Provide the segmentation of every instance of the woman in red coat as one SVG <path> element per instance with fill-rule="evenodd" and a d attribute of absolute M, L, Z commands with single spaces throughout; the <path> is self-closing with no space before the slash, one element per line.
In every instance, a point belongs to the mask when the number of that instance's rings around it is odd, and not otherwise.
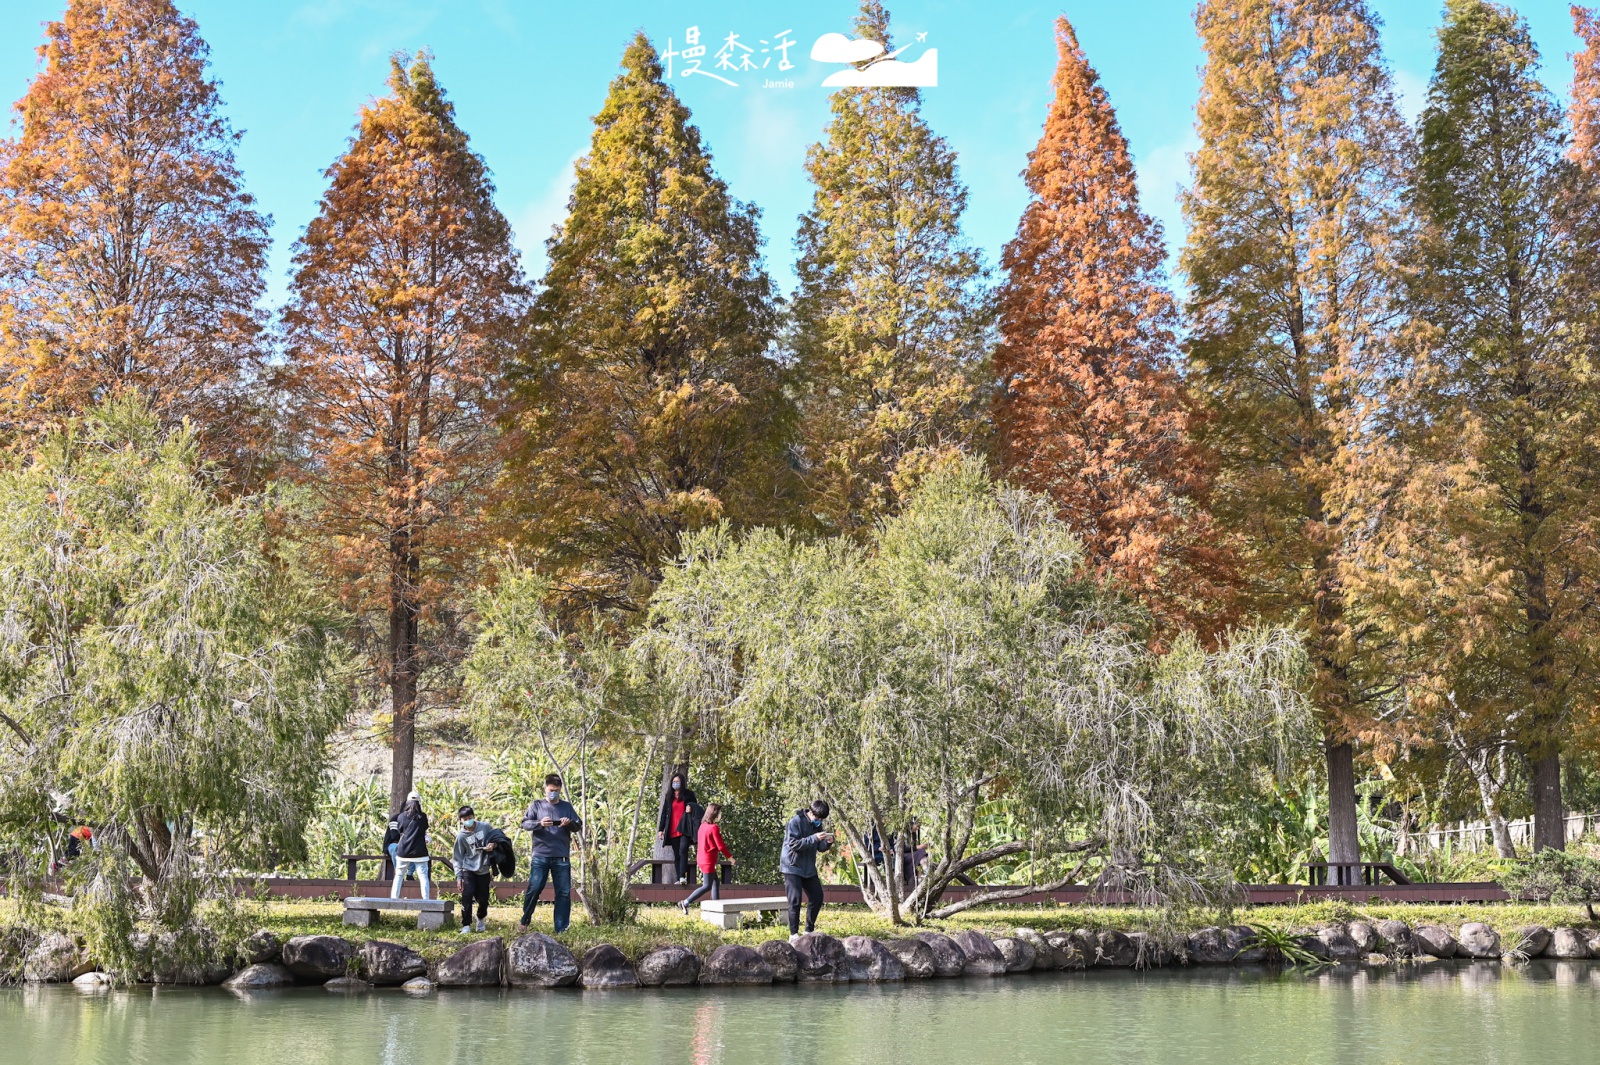
<path fill-rule="evenodd" d="M 684 900 L 677 905 L 686 915 L 693 903 L 708 892 L 713 899 L 720 899 L 720 882 L 719 863 L 725 859 L 729 865 L 736 864 L 722 836 L 719 825 L 721 805 L 713 801 L 705 806 L 696 841 L 697 863 L 702 875 L 702 883 Z"/>

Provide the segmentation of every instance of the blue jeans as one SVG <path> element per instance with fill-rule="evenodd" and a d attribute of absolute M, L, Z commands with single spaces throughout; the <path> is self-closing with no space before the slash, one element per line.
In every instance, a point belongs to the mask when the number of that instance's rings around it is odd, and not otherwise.
<path fill-rule="evenodd" d="M 548 881 L 553 881 L 554 893 L 554 908 L 553 923 L 556 934 L 564 931 L 570 923 L 571 903 L 571 874 L 570 859 L 562 857 L 535 856 L 531 859 L 530 876 L 524 899 L 521 923 L 525 926 L 529 924 L 539 899 Z"/>
<path fill-rule="evenodd" d="M 421 886 L 421 898 L 426 900 L 431 898 L 430 858 L 415 859 L 407 858 L 396 858 L 391 897 L 397 899 L 401 897 L 404 881 L 409 873 L 414 873 L 419 877 Z"/>

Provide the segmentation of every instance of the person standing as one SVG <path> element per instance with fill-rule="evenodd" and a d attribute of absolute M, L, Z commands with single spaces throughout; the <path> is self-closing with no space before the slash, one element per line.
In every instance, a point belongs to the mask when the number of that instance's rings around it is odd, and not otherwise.
<path fill-rule="evenodd" d="M 708 892 L 713 899 L 720 899 L 720 882 L 719 861 L 724 860 L 730 865 L 736 864 L 721 834 L 720 825 L 721 804 L 712 801 L 705 806 L 701 824 L 698 830 L 696 844 L 697 865 L 702 875 L 702 882 L 687 898 L 678 904 L 683 913 L 687 914 L 692 904 Z"/>
<path fill-rule="evenodd" d="M 526 932 L 547 881 L 554 885 L 553 927 L 556 933 L 564 932 L 570 923 L 571 903 L 571 880 L 570 851 L 572 835 L 582 831 L 582 822 L 573 806 L 562 797 L 563 780 L 558 774 L 552 773 L 545 778 L 545 796 L 531 803 L 520 826 L 532 834 L 530 877 L 524 897 L 520 928 Z"/>
<path fill-rule="evenodd" d="M 427 842 L 428 819 L 420 804 L 420 797 L 417 792 L 411 791 L 395 822 L 397 839 L 394 848 L 394 870 L 391 898 L 400 899 L 405 878 L 413 872 L 418 876 L 421 887 L 421 899 L 431 899 L 431 864 Z"/>
<path fill-rule="evenodd" d="M 466 934 L 474 930 L 471 913 L 473 902 L 477 903 L 476 931 L 485 932 L 492 889 L 494 840 L 492 834 L 495 830 L 486 822 L 477 819 L 472 806 L 463 806 L 458 811 L 459 828 L 453 848 L 453 861 L 462 897 L 460 934 Z"/>
<path fill-rule="evenodd" d="M 798 810 L 786 825 L 784 842 L 780 854 L 780 872 L 783 876 L 788 904 L 788 921 L 791 938 L 798 934 L 802 895 L 806 904 L 805 932 L 813 932 L 824 901 L 823 886 L 817 871 L 816 855 L 832 846 L 834 834 L 825 830 L 824 822 L 830 811 L 829 803 L 817 799 L 809 807 Z"/>
<path fill-rule="evenodd" d="M 673 855 L 675 884 L 687 884 L 688 849 L 694 841 L 700 813 L 694 791 L 688 786 L 682 773 L 675 773 L 671 779 L 669 788 L 663 799 L 658 819 L 658 840 L 671 848 Z"/>

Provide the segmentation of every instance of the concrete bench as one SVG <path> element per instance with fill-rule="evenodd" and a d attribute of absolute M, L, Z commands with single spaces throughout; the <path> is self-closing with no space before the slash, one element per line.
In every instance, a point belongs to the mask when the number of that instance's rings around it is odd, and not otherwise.
<path fill-rule="evenodd" d="M 416 912 L 418 929 L 428 931 L 439 930 L 452 920 L 456 900 L 446 899 L 431 900 L 411 899 L 394 899 L 386 897 L 353 897 L 344 898 L 343 924 L 359 927 L 369 927 L 376 922 L 380 910 Z"/>
<path fill-rule="evenodd" d="M 699 905 L 702 919 L 726 931 L 738 928 L 739 916 L 742 912 L 787 911 L 788 901 L 785 896 L 730 899 L 705 899 Z"/>

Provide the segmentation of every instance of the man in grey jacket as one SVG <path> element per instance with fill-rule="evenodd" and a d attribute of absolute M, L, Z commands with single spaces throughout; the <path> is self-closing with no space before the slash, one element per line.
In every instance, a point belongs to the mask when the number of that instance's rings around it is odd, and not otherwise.
<path fill-rule="evenodd" d="M 547 880 L 554 884 L 554 903 L 553 924 L 555 933 L 563 932 L 570 923 L 571 901 L 570 849 L 572 836 L 582 831 L 582 822 L 573 806 L 562 797 L 563 780 L 558 774 L 552 773 L 545 778 L 545 797 L 531 803 L 520 826 L 532 834 L 530 877 L 524 899 L 521 929 L 526 932 Z"/>
<path fill-rule="evenodd" d="M 472 807 L 464 806 L 457 811 L 460 825 L 454 844 L 452 858 L 462 895 L 461 924 L 460 933 L 466 934 L 474 930 L 470 914 L 473 902 L 477 902 L 476 931 L 486 931 L 488 910 L 491 896 L 493 871 L 491 854 L 496 846 L 493 826 L 476 818 Z"/>
<path fill-rule="evenodd" d="M 784 879 L 788 906 L 788 921 L 791 937 L 798 935 L 802 895 L 806 905 L 805 932 L 813 932 L 824 900 L 823 886 L 817 871 L 817 853 L 830 849 L 835 835 L 824 830 L 824 822 L 830 811 L 829 803 L 818 799 L 808 807 L 797 811 L 787 824 L 780 857 L 779 870 Z"/>

